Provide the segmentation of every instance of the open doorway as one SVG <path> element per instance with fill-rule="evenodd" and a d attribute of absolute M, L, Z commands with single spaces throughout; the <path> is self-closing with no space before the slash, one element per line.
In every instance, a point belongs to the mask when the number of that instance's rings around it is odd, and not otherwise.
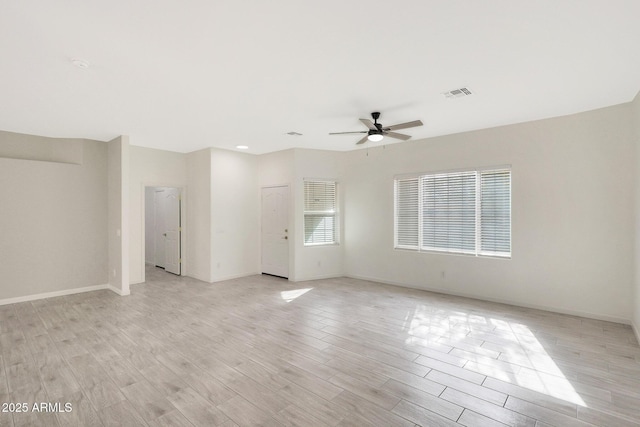
<path fill-rule="evenodd" d="M 182 254 L 181 241 L 182 226 L 181 221 L 181 189 L 172 187 L 145 187 L 145 264 L 161 268 L 170 273 L 181 275 Z"/>

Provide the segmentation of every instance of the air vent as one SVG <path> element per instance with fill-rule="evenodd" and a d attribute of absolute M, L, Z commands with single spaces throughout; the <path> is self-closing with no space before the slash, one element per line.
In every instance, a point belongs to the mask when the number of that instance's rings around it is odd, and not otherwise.
<path fill-rule="evenodd" d="M 289 131 L 291 132 L 287 132 L 286 134 L 292 136 L 302 136 L 302 134 L 294 131 Z"/>
<path fill-rule="evenodd" d="M 443 93 L 443 95 L 447 98 L 458 98 L 466 96 L 472 95 L 472 93 L 470 89 L 465 87 L 457 89 L 456 89 Z"/>

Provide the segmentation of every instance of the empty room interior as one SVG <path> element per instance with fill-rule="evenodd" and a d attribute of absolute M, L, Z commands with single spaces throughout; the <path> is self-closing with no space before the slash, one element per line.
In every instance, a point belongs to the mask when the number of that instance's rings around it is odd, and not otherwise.
<path fill-rule="evenodd" d="M 121 1 L 105 2 L 11 0 L 0 3 L 0 426 L 518 426 L 640 426 L 640 3 L 634 0 L 490 1 L 217 2 Z"/>

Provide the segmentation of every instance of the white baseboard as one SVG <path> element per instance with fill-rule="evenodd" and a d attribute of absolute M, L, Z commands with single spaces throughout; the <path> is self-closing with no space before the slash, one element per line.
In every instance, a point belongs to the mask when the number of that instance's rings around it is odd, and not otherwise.
<path fill-rule="evenodd" d="M 526 303 L 522 302 L 499 298 L 494 298 L 462 292 L 457 292 L 446 289 L 440 288 L 420 287 L 416 285 L 388 281 L 376 278 L 356 275 L 346 275 L 346 277 L 397 286 L 437 293 L 462 297 L 497 303 L 510 305 L 558 313 L 617 323 L 631 325 L 632 323 L 630 319 L 576 310 L 572 310 L 558 307 Z"/>
<path fill-rule="evenodd" d="M 257 271 L 252 271 L 254 272 L 248 272 L 244 273 L 225 276 L 219 277 L 214 277 L 212 281 L 208 283 L 213 283 L 240 278 L 257 275 L 260 275 L 261 273 Z"/>
<path fill-rule="evenodd" d="M 290 278 L 291 282 L 301 282 L 305 281 L 322 280 L 332 279 L 342 277 L 347 277 L 343 274 L 327 274 L 323 275 L 309 276 L 296 277 L 295 280 L 294 280 Z"/>
<path fill-rule="evenodd" d="M 121 296 L 125 296 L 130 295 L 130 291 L 124 292 L 123 292 L 119 289 L 111 285 L 106 285 L 106 288 L 117 294 Z"/>
<path fill-rule="evenodd" d="M 208 278 L 203 277 L 199 276 L 201 275 L 195 274 L 190 273 L 185 276 L 189 277 L 194 278 L 194 279 L 209 283 L 211 283 Z"/>
<path fill-rule="evenodd" d="M 3 305 L 19 303 L 37 300 L 62 296 L 70 295 L 80 293 L 89 292 L 99 290 L 109 289 L 110 285 L 106 284 L 101 285 L 97 285 L 79 288 L 70 289 L 58 291 L 36 294 L 4 299 L 0 299 L 0 305 Z"/>

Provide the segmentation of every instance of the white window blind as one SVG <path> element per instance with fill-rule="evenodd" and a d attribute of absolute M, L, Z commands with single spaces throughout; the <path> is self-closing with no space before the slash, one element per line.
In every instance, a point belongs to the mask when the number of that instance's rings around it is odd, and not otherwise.
<path fill-rule="evenodd" d="M 407 178 L 395 179 L 395 248 L 425 251 L 436 251 L 477 255 L 500 256 L 511 256 L 511 171 L 507 169 L 495 170 L 477 170 L 448 173 L 428 174 Z"/>
<path fill-rule="evenodd" d="M 337 243 L 337 186 L 335 182 L 325 181 L 314 181 L 304 180 L 304 245 L 320 245 L 333 244 Z"/>
<path fill-rule="evenodd" d="M 475 236 L 476 172 L 462 172 L 421 176 L 423 213 L 422 218 L 422 242 L 421 249 L 426 250 L 436 250 L 463 253 L 475 253 Z"/>
<path fill-rule="evenodd" d="M 481 254 L 494 255 L 509 254 L 511 250 L 511 179 L 509 170 L 496 170 L 492 171 L 484 171 L 480 172 L 481 180 L 480 241 L 480 250 Z"/>
<path fill-rule="evenodd" d="M 411 249 L 419 249 L 419 181 L 417 177 L 406 179 L 396 180 L 395 184 L 396 188 L 396 247 Z"/>

